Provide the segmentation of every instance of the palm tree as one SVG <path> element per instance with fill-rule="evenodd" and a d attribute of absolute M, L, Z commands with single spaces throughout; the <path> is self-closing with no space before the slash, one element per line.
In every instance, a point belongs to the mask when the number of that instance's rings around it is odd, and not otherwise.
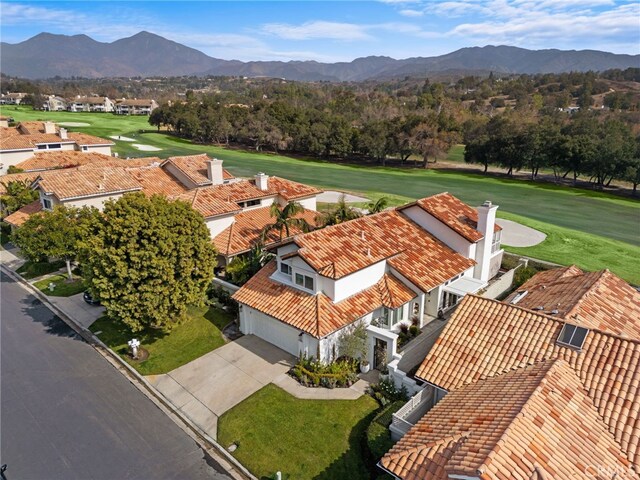
<path fill-rule="evenodd" d="M 335 207 L 331 210 L 324 212 L 319 216 L 319 220 L 322 225 L 325 226 L 335 225 L 353 219 L 359 218 L 361 215 L 358 211 L 346 203 L 345 195 L 342 193 Z"/>
<path fill-rule="evenodd" d="M 369 213 L 369 214 L 373 214 L 378 213 L 382 211 L 386 208 L 388 204 L 388 200 L 387 197 L 382 196 L 384 197 L 380 197 L 377 201 L 372 201 L 368 203 L 367 203 L 366 207 Z"/>
<path fill-rule="evenodd" d="M 283 233 L 286 233 L 286 237 L 290 237 L 290 228 L 295 227 L 305 232 L 310 231 L 311 227 L 307 221 L 303 218 L 296 218 L 296 216 L 304 212 L 304 208 L 299 202 L 290 202 L 282 209 L 275 201 L 270 208 L 270 215 L 276 219 L 274 223 L 266 226 L 262 231 L 262 240 L 263 242 L 270 231 L 275 230 L 279 231 L 279 240 L 282 241 L 283 237 Z"/>

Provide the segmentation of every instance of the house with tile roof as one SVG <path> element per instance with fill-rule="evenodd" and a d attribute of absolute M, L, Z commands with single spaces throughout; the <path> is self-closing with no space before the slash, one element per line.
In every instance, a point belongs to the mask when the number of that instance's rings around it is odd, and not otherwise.
<path fill-rule="evenodd" d="M 67 110 L 71 112 L 113 112 L 115 108 L 115 103 L 107 97 L 91 96 L 78 96 L 67 101 Z"/>
<path fill-rule="evenodd" d="M 30 158 L 37 152 L 66 151 L 93 152 L 111 155 L 111 148 L 115 142 L 83 133 L 69 132 L 63 128 L 59 128 L 52 122 L 22 122 L 15 127 L 0 127 L 0 175 L 6 175 L 10 166 L 15 166 L 21 162 Z"/>
<path fill-rule="evenodd" d="M 22 102 L 28 95 L 27 93 L 19 92 L 9 92 L 6 94 L 0 94 L 0 104 L 5 105 L 18 105 L 22 103 Z"/>
<path fill-rule="evenodd" d="M 122 99 L 117 101 L 115 106 L 114 113 L 121 115 L 150 115 L 153 110 L 158 107 L 158 103 L 152 99 Z"/>
<path fill-rule="evenodd" d="M 439 311 L 449 309 L 467 293 L 474 293 L 484 288 L 491 273 L 477 264 L 491 266 L 491 260 L 485 262 L 483 255 L 498 259 L 503 251 L 491 252 L 495 227 L 495 205 L 483 205 L 476 211 L 449 194 L 423 199 L 433 206 L 440 201 L 460 210 L 450 218 L 444 218 L 435 229 L 431 216 L 424 213 L 418 202 L 293 237 L 293 242 L 278 248 L 276 258 L 233 295 L 240 305 L 240 330 L 246 334 L 255 334 L 296 356 L 311 356 L 327 362 L 339 357 L 338 344 L 340 335 L 356 322 L 364 322 L 368 325 L 369 351 L 367 360 L 375 366 L 377 360 L 387 362 L 395 355 L 400 324 L 414 321 L 421 326 L 427 316 L 435 317 Z M 477 231 L 472 244 L 462 242 L 454 229 L 464 220 L 469 226 L 474 218 Z M 373 350 L 386 350 L 386 359 L 376 359 Z"/>
<path fill-rule="evenodd" d="M 400 414 L 394 414 L 391 429 L 395 435 L 409 437 L 406 442 L 401 441 L 381 460 L 381 465 L 399 478 L 416 478 L 412 473 L 429 467 L 430 461 L 424 456 L 414 456 L 410 450 L 428 445 L 417 440 L 429 421 L 432 406 L 434 412 L 451 395 L 491 378 L 529 369 L 547 362 L 561 360 L 571 369 L 578 383 L 567 377 L 554 389 L 568 398 L 579 389 L 583 390 L 600 419 L 631 466 L 640 469 L 640 424 L 638 414 L 640 410 L 640 337 L 637 333 L 640 317 L 635 313 L 640 305 L 640 292 L 620 287 L 616 281 L 606 280 L 587 297 L 612 297 L 611 302 L 629 302 L 629 315 L 626 320 L 630 325 L 622 328 L 617 317 L 611 321 L 603 320 L 599 312 L 607 309 L 599 301 L 587 300 L 598 307 L 587 306 L 577 317 L 555 314 L 541 310 L 524 308 L 517 303 L 501 302 L 472 295 L 465 297 L 416 372 L 416 377 L 424 382 L 423 403 L 410 401 Z M 564 441 L 567 449 L 575 453 L 587 448 L 586 442 L 597 432 L 595 425 L 587 426 L 589 408 L 578 409 L 582 431 L 564 438 L 560 430 L 544 433 L 545 424 L 551 417 L 560 418 L 560 409 L 535 417 L 528 433 L 557 447 Z M 564 277 L 581 276 L 573 266 L 538 278 L 535 283 L 539 285 Z M 569 478 L 559 468 L 547 469 L 549 457 L 544 463 L 534 456 L 530 461 L 538 464 L 548 478 Z M 411 410 L 419 411 L 424 407 L 428 414 L 411 426 Z M 589 463 L 582 462 L 583 471 L 572 470 L 580 478 L 612 478 L 612 476 L 590 477 L 584 469 Z M 486 411 L 500 406 L 501 395 L 493 395 Z M 531 414 L 523 404 L 518 415 L 527 417 Z M 489 443 L 475 448 L 490 451 L 493 445 Z M 503 478 L 486 475 L 478 478 Z M 587 319 L 593 310 L 595 317 Z M 616 449 L 609 448 L 612 456 Z M 572 463 L 563 466 L 570 469 Z"/>
<path fill-rule="evenodd" d="M 63 111 L 67 110 L 67 100 L 61 97 L 54 95 L 48 95 L 44 101 L 42 105 L 42 110 L 47 111 Z"/>

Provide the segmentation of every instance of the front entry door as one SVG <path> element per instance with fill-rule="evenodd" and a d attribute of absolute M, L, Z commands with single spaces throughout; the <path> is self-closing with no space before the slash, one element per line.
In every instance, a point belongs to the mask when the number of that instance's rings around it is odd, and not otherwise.
<path fill-rule="evenodd" d="M 387 365 L 387 341 L 377 338 L 375 339 L 374 354 L 374 368 L 379 370 L 383 368 Z"/>

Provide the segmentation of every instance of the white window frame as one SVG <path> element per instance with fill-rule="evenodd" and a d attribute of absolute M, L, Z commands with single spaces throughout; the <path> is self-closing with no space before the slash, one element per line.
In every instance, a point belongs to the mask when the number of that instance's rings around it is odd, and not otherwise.
<path fill-rule="evenodd" d="M 315 291 L 315 278 L 311 276 L 299 272 L 295 272 L 293 276 L 293 280 L 295 285 L 306 290 Z M 308 286 L 307 283 L 309 280 L 311 283 L 311 287 Z M 300 283 L 297 282 L 300 278 Z"/>
<path fill-rule="evenodd" d="M 42 201 L 43 209 L 51 211 L 53 206 L 53 205 L 50 199 L 44 198 L 42 198 Z"/>
<path fill-rule="evenodd" d="M 290 278 L 292 277 L 292 269 L 291 265 L 288 264 L 283 262 L 280 262 L 280 267 L 279 272 L 284 275 Z M 286 267 L 286 272 L 282 269 L 285 267 Z"/>

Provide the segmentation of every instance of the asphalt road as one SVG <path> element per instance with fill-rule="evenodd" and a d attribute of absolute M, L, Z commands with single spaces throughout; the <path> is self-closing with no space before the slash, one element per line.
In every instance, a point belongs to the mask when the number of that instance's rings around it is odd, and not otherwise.
<path fill-rule="evenodd" d="M 101 356 L 40 302 L 3 273 L 1 279 L 0 306 L 0 462 L 8 464 L 6 473 L 8 480 L 99 479 L 227 479 L 219 466 L 207 464 L 202 449 Z"/>

